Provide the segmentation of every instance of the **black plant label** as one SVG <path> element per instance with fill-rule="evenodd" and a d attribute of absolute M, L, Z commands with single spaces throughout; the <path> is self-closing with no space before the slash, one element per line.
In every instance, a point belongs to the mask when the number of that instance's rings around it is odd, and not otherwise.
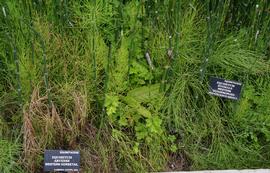
<path fill-rule="evenodd" d="M 79 172 L 80 168 L 80 153 L 79 151 L 63 150 L 45 150 L 44 155 L 44 172 L 57 171 L 69 172 L 70 171 Z"/>
<path fill-rule="evenodd" d="M 242 83 L 234 81 L 227 80 L 219 78 L 211 77 L 210 80 L 210 84 L 209 82 L 210 87 L 209 90 L 209 94 L 224 98 L 235 100 L 239 100 L 242 87 Z"/>

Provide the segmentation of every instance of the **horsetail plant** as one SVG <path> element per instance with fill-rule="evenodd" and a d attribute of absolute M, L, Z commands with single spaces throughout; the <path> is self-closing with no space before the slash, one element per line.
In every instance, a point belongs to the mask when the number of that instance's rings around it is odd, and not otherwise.
<path fill-rule="evenodd" d="M 174 16 L 175 22 L 174 20 L 175 28 L 175 46 L 174 46 L 175 48 L 173 52 L 176 52 L 173 54 L 177 55 L 180 53 L 178 52 L 180 48 L 179 49 L 180 34 L 181 30 L 180 32 L 181 27 L 180 29 L 181 23 L 181 16 L 180 18 L 181 12 L 181 1 L 176 1 L 176 7 L 175 5 L 176 9 L 174 11 Z"/>
<path fill-rule="evenodd" d="M 143 0 L 141 2 L 141 46 L 142 52 L 145 52 L 145 32 L 144 34 L 145 30 L 144 28 L 145 26 L 145 19 L 144 12 L 145 8 L 144 10 L 144 5 L 145 1 Z"/>
<path fill-rule="evenodd" d="M 270 147 L 266 141 L 270 141 L 267 115 L 270 113 L 269 102 L 269 58 L 265 49 L 269 46 L 270 6 L 270 0 L 253 1 L 211 0 L 101 0 L 73 1 L 63 0 L 37 1 L 24 0 L 17 3 L 12 1 L 3 1 L 0 6 L 0 37 L 4 40 L 0 44 L 0 79 L 0 135 L 12 142 L 14 137 L 22 139 L 19 133 L 24 135 L 23 147 L 27 157 L 19 162 L 24 170 L 15 172 L 37 172 L 42 166 L 42 157 L 42 152 L 44 148 L 80 149 L 82 162 L 81 169 L 85 172 L 137 172 L 180 171 L 183 167 L 187 169 L 224 168 L 268 167 L 270 163 Z M 238 102 L 223 101 L 207 95 L 206 78 L 210 74 L 246 83 L 242 97 Z M 28 92 L 31 97 L 30 105 L 24 107 L 24 115 L 22 123 L 18 105 L 24 105 L 24 97 Z M 45 97 L 40 96 L 35 78 L 39 76 L 42 81 L 41 89 Z M 23 134 L 17 130 L 12 127 L 24 126 Z M 52 104 L 51 96 L 55 96 L 56 104 Z M 22 18 L 24 24 L 17 23 Z M 48 76 L 53 76 L 52 84 Z M 49 115 L 46 108 L 51 107 Z M 61 141 L 57 141 L 60 133 Z M 50 42 L 47 48 L 47 38 Z M 12 158 L 12 162 L 19 161 Z M 28 85 L 30 79 L 30 91 Z"/>
<path fill-rule="evenodd" d="M 153 62 L 152 62 L 150 54 L 150 49 L 149 51 L 148 46 L 145 42 L 147 41 L 145 37 L 145 28 L 147 24 L 146 21 L 145 9 L 148 7 L 145 7 L 145 2 L 146 1 L 142 0 L 141 5 L 141 24 L 142 22 L 141 31 L 141 40 L 142 38 L 141 46 L 142 52 L 146 52 L 144 54 L 144 56 L 151 71 L 154 70 Z"/>
<path fill-rule="evenodd" d="M 206 45 L 205 47 L 203 56 L 204 56 L 203 62 L 201 66 L 199 72 L 200 70 L 200 79 L 201 83 L 202 83 L 205 76 L 210 55 L 211 50 L 213 45 L 212 46 L 213 41 L 213 37 L 214 31 L 212 25 L 212 12 L 211 8 L 212 6 L 211 2 L 213 1 L 208 0 L 206 6 L 207 4 L 207 18 L 206 16 L 207 24 L 207 38 Z"/>
<path fill-rule="evenodd" d="M 107 62 L 105 75 L 104 88 L 104 94 L 108 93 L 107 92 L 108 86 L 110 75 L 110 71 L 112 55 L 112 43 L 109 43 L 109 49 L 108 51 Z M 104 96 L 104 104 L 105 102 L 105 94 Z"/>
<path fill-rule="evenodd" d="M 259 26 L 258 21 L 259 23 L 259 18 L 261 14 L 260 8 L 261 8 L 259 4 L 256 4 L 254 8 L 254 10 L 252 20 L 250 34 L 254 36 L 249 38 L 251 39 L 249 45 L 250 50 L 252 47 L 255 48 L 256 48 L 257 41 L 259 33 L 260 33 Z"/>
<path fill-rule="evenodd" d="M 30 64 L 31 69 L 34 68 L 35 61 L 34 59 L 35 53 L 35 49 L 34 45 L 35 41 L 35 33 L 34 35 L 31 31 L 29 34 L 30 35 L 29 38 L 30 41 L 28 41 L 32 43 L 30 43 L 31 49 L 31 56 L 29 56 L 30 62 L 29 66 Z M 31 71 L 28 71 L 28 76 L 30 87 L 30 92 L 32 92 L 34 88 L 33 80 L 31 75 Z M 28 38 L 26 34 L 25 36 L 22 25 L 23 24 L 23 20 L 20 20 L 20 30 L 22 34 L 23 35 L 25 40 L 29 39 Z M 32 19 L 30 17 L 30 26 L 33 27 Z M 29 27 L 28 25 L 25 26 Z M 31 97 L 30 95 L 29 97 Z"/>
<path fill-rule="evenodd" d="M 181 20 L 180 16 L 181 12 L 181 1 L 170 0 L 168 3 L 169 3 L 167 11 L 167 13 L 169 20 L 167 20 L 168 31 L 167 31 L 169 35 L 168 44 L 169 45 L 166 53 L 167 63 L 164 68 L 166 68 L 165 69 L 162 80 L 162 86 L 163 92 L 166 88 L 166 85 L 173 76 L 172 67 L 173 59 L 177 56 L 179 55 L 179 48 L 181 24 Z M 174 41 L 174 47 L 173 44 L 173 39 Z"/>
<path fill-rule="evenodd" d="M 169 74 L 172 69 L 171 68 L 171 63 L 173 59 L 173 55 L 172 40 L 172 36 L 169 36 L 169 48 L 168 48 L 166 53 L 167 63 L 164 68 L 165 68 L 165 69 L 162 79 L 161 83 L 161 87 L 162 91 L 165 91 L 166 87 L 167 82 L 168 84 L 168 79 L 169 75 L 172 75 L 170 74 Z"/>
<path fill-rule="evenodd" d="M 104 89 L 103 93 L 103 97 L 102 112 L 100 120 L 98 135 L 99 138 L 101 130 L 104 126 L 105 122 L 104 123 L 105 118 L 106 110 L 105 112 L 106 96 L 108 88 L 108 86 L 110 78 L 110 69 L 111 65 L 110 67 L 112 56 L 112 44 L 113 43 L 109 42 L 109 47 L 107 59 L 107 63 L 105 71 Z"/>
<path fill-rule="evenodd" d="M 49 109 L 53 108 L 52 107 L 52 102 L 50 92 L 49 82 L 48 75 L 47 62 L 47 58 L 45 46 L 45 43 L 42 37 L 39 32 L 36 31 L 33 27 L 28 24 L 26 24 L 38 39 L 39 42 L 41 46 L 42 51 L 42 55 L 43 71 L 44 83 L 45 85 L 46 93 L 48 97 L 48 101 Z"/>
<path fill-rule="evenodd" d="M 127 75 L 128 79 L 128 85 L 130 85 L 130 76 L 129 73 L 130 75 L 130 70 L 131 66 L 132 58 L 134 55 L 134 48 L 135 50 L 134 46 L 135 47 L 134 43 L 134 39 L 133 38 L 130 42 L 129 49 L 128 53 L 129 51 L 128 58 L 128 77 Z"/>

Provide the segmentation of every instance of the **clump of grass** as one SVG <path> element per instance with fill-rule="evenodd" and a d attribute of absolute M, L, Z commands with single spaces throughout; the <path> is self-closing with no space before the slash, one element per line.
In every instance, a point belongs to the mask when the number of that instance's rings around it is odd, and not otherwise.
<path fill-rule="evenodd" d="M 37 163 L 35 159 L 37 158 L 37 155 L 40 149 L 38 145 L 35 137 L 33 125 L 31 120 L 28 114 L 26 113 L 24 113 L 24 120 L 23 118 L 24 124 L 23 123 L 24 131 L 23 130 L 24 137 L 23 147 L 24 151 L 24 158 L 25 158 L 24 162 L 27 166 L 28 167 L 28 171 L 33 172 L 37 171 L 36 170 L 36 165 Z"/>
<path fill-rule="evenodd" d="M 18 159 L 20 155 L 21 151 L 21 146 L 18 142 L 14 141 L 10 141 L 3 139 L 1 139 L 0 142 L 0 168 L 1 172 L 6 173 L 14 172 L 15 173 L 21 173 L 25 171 L 19 166 L 19 161 Z"/>

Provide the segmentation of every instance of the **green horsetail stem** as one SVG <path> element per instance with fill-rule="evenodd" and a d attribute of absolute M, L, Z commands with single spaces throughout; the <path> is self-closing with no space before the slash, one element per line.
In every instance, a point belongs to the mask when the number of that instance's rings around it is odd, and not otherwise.
<path fill-rule="evenodd" d="M 168 48 L 166 53 L 167 63 L 164 68 L 165 68 L 165 69 L 162 79 L 161 86 L 161 90 L 164 91 L 165 91 L 166 87 L 166 84 L 168 83 L 169 73 L 170 69 L 171 71 L 171 63 L 173 59 L 173 55 L 172 40 L 172 36 L 169 36 L 169 48 Z"/>
<path fill-rule="evenodd" d="M 249 46 L 250 49 L 255 48 L 259 32 L 258 27 L 257 20 L 259 19 L 257 19 L 260 14 L 259 13 L 259 4 L 256 4 L 255 8 L 254 6 L 254 12 L 252 18 L 252 22 L 251 26 L 250 35 L 252 35 L 252 37 L 250 37 L 250 41 Z"/>
<path fill-rule="evenodd" d="M 175 12 L 174 14 L 175 9 L 174 9 L 176 5 L 176 1 L 174 0 L 170 0 L 168 6 L 167 13 L 169 18 L 167 20 L 168 29 L 169 35 L 173 35 L 174 33 L 174 22 L 175 14 L 174 16 Z"/>
<path fill-rule="evenodd" d="M 145 9 L 146 9 L 145 5 L 145 1 L 143 0 L 142 0 L 141 5 L 142 24 L 141 29 L 141 35 L 142 43 L 141 41 L 142 46 L 141 44 L 141 49 L 149 67 L 152 74 L 153 69 L 154 71 L 154 66 L 152 60 L 151 61 L 150 50 L 148 49 L 148 45 L 145 45 L 145 40 L 146 42 L 145 35 L 145 31 L 144 27 L 145 28 L 147 23 L 146 22 Z M 151 84 L 151 81 L 150 82 Z"/>
<path fill-rule="evenodd" d="M 207 7 L 207 12 L 208 12 L 207 16 L 206 20 L 207 18 L 207 40 L 204 52 L 204 57 L 203 62 L 200 68 L 200 79 L 201 83 L 202 83 L 205 76 L 205 75 L 207 68 L 208 60 L 209 62 L 210 51 L 212 44 L 213 33 L 211 32 L 213 32 L 212 23 L 213 22 L 212 19 L 212 14 L 210 9 L 211 3 L 211 2 L 212 1 L 208 0 Z"/>
<path fill-rule="evenodd" d="M 49 106 L 50 109 L 52 105 L 51 101 L 50 92 L 48 77 L 47 61 L 47 58 L 46 53 L 44 40 L 42 38 L 39 34 L 38 32 L 38 36 L 40 40 L 41 46 L 43 53 L 42 55 L 43 59 L 43 68 L 44 78 L 45 86 L 47 91 Z"/>
<path fill-rule="evenodd" d="M 131 39 L 128 52 L 128 74 L 127 72 L 128 76 L 127 75 L 128 79 L 128 85 L 130 85 L 130 75 L 129 77 L 130 71 L 132 58 L 134 55 L 134 48 L 135 50 L 134 45 L 134 39 Z"/>
<path fill-rule="evenodd" d="M 268 14 L 266 14 L 267 9 L 270 8 L 270 4 L 268 1 L 269 4 L 267 4 L 267 1 L 263 0 L 258 4 L 256 4 L 256 14 L 258 15 L 256 21 L 256 29 L 254 29 L 253 34 L 255 33 L 254 38 L 254 46 L 256 50 L 258 46 L 257 44 L 259 35 L 261 37 L 267 38 L 264 40 L 268 40 L 269 36 L 270 20 L 270 15 Z"/>
<path fill-rule="evenodd" d="M 34 59 L 35 54 L 34 56 L 35 53 L 34 52 L 35 48 L 34 50 L 34 39 L 32 39 L 31 44 L 31 65 L 33 69 L 34 65 L 35 62 Z M 29 78 L 30 82 L 30 87 L 32 93 L 33 90 L 33 83 L 31 75 Z"/>
<path fill-rule="evenodd" d="M 176 4 L 174 12 L 175 14 L 175 18 L 174 16 L 175 22 L 174 20 L 175 26 L 175 44 L 174 55 L 178 55 L 179 54 L 178 52 L 179 48 L 180 34 L 181 30 L 180 32 L 181 21 L 179 20 L 181 20 L 180 16 L 181 12 L 181 1 L 179 0 L 175 2 L 177 3 Z"/>
<path fill-rule="evenodd" d="M 116 12 L 117 10 L 117 15 L 115 25 L 115 39 L 117 47 L 118 48 L 120 48 L 121 44 L 123 28 L 123 21 L 122 23 L 123 17 L 123 4 L 124 3 L 120 2 L 119 7 L 118 5 Z"/>
<path fill-rule="evenodd" d="M 141 46 L 142 54 L 144 54 L 145 50 L 145 43 L 144 45 L 145 40 L 144 27 L 145 23 L 144 12 L 144 0 L 142 0 L 141 3 L 141 24 L 142 22 L 141 31 Z"/>
<path fill-rule="evenodd" d="M 109 47 L 107 59 L 107 65 L 105 71 L 105 75 L 104 90 L 104 99 L 103 108 L 105 107 L 105 103 L 106 99 L 105 95 L 106 95 L 108 87 L 110 74 L 110 66 L 112 55 L 112 43 L 109 43 Z"/>
<path fill-rule="evenodd" d="M 265 45 L 264 49 L 265 49 L 264 51 L 267 56 L 267 48 L 268 46 L 270 50 L 270 35 L 269 37 L 270 29 L 270 2 L 266 0 L 265 0 L 261 3 L 263 3 L 263 6 L 261 20 L 263 24 L 261 30 L 261 37 L 267 38 L 265 40 Z"/>
<path fill-rule="evenodd" d="M 168 64 L 169 65 L 165 66 L 165 70 L 166 80 L 168 84 L 169 84 L 174 77 L 173 69 L 174 63 L 174 59 L 179 58 L 179 54 L 180 46 L 179 48 L 180 42 L 181 23 L 181 0 L 177 0 L 173 2 L 173 20 L 172 20 L 174 25 L 172 26 L 175 28 L 172 28 L 172 36 L 169 36 L 169 48 L 167 51 Z M 163 88 L 164 92 L 166 90 L 166 86 L 164 86 Z M 172 40 L 173 39 L 174 36 L 174 45 Z"/>
<path fill-rule="evenodd" d="M 253 7 L 251 16 L 252 18 L 251 25 L 251 29 L 249 30 L 249 34 L 253 36 L 251 38 L 250 36 L 249 48 L 252 49 L 256 50 L 258 47 L 257 42 L 258 44 L 258 37 L 260 36 L 261 38 L 264 37 L 267 44 L 267 40 L 269 39 L 269 35 L 270 21 L 269 8 L 270 10 L 270 3 L 265 0 L 263 0 L 259 2 L 254 6 Z"/>

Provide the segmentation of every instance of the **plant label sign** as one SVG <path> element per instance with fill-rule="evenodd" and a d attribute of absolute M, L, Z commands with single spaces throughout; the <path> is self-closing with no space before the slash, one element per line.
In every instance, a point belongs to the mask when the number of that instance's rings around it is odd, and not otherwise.
<path fill-rule="evenodd" d="M 217 96 L 224 98 L 235 100 L 239 100 L 242 87 L 242 83 L 234 81 L 231 81 L 223 79 L 211 77 L 210 80 L 210 89 L 209 94 Z"/>
<path fill-rule="evenodd" d="M 44 172 L 56 171 L 60 171 L 67 172 L 72 171 L 79 172 L 80 168 L 80 153 L 79 151 L 63 150 L 45 150 L 44 155 Z"/>

